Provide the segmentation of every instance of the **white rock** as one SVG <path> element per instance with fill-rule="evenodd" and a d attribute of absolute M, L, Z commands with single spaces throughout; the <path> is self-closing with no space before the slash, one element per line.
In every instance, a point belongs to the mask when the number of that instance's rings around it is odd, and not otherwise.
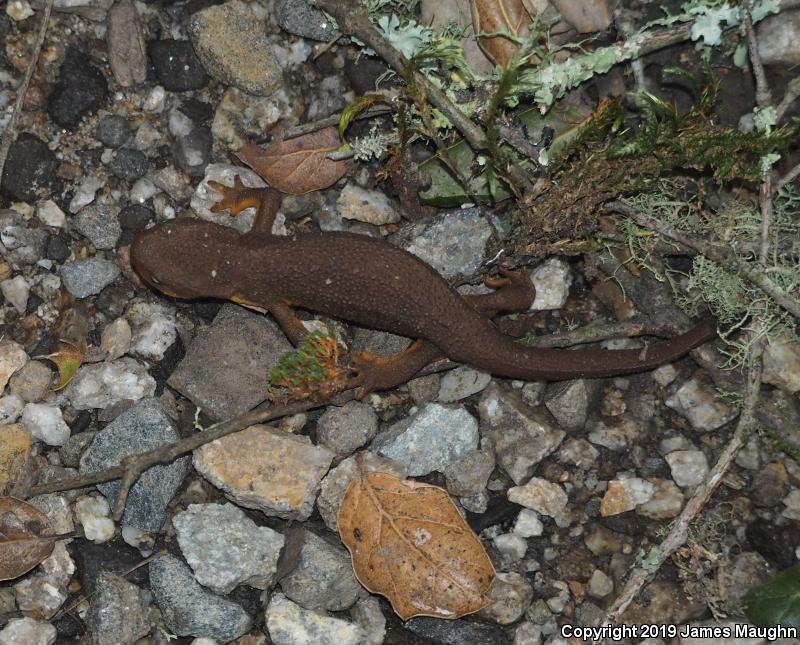
<path fill-rule="evenodd" d="M 37 207 L 37 215 L 40 221 L 45 225 L 57 228 L 64 228 L 66 224 L 66 216 L 62 209 L 52 200 L 45 200 Z"/>
<path fill-rule="evenodd" d="M 0 393 L 5 387 L 12 374 L 23 367 L 28 362 L 28 356 L 21 345 L 13 341 L 0 342 Z"/>
<path fill-rule="evenodd" d="M 28 18 L 35 14 L 27 0 L 11 0 L 6 7 L 6 14 L 15 21 L 19 22 Z"/>
<path fill-rule="evenodd" d="M 572 278 L 569 265 L 561 259 L 555 258 L 550 258 L 532 270 L 529 275 L 536 289 L 535 299 L 529 310 L 556 310 L 562 308 L 566 301 L 569 294 L 569 289 L 572 283 Z"/>
<path fill-rule="evenodd" d="M 400 222 L 400 216 L 387 196 L 379 191 L 365 189 L 353 183 L 348 183 L 342 190 L 337 202 L 338 209 L 343 218 L 360 221 L 375 225 L 383 225 Z"/>
<path fill-rule="evenodd" d="M 130 191 L 129 198 L 132 203 L 142 204 L 155 195 L 160 192 L 160 191 L 150 179 L 146 177 L 142 177 L 135 182 Z"/>
<path fill-rule="evenodd" d="M 665 387 L 675 380 L 678 374 L 677 368 L 672 364 L 666 364 L 655 369 L 652 373 L 653 378 L 660 386 Z"/>
<path fill-rule="evenodd" d="M 68 207 L 69 212 L 75 214 L 85 206 L 93 202 L 97 192 L 104 184 L 104 181 L 98 177 L 90 176 L 83 180 L 77 189 Z"/>
<path fill-rule="evenodd" d="M 589 595 L 595 598 L 600 599 L 605 597 L 613 591 L 613 582 L 604 572 L 596 568 L 589 580 L 588 591 Z"/>
<path fill-rule="evenodd" d="M 363 629 L 356 625 L 340 619 L 323 615 L 304 609 L 281 594 L 275 593 L 265 613 L 266 625 L 271 641 L 276 645 L 358 645 L 365 636 Z"/>
<path fill-rule="evenodd" d="M 735 418 L 738 411 L 732 406 L 716 398 L 713 390 L 693 377 L 682 384 L 678 390 L 665 401 L 666 405 L 686 417 L 694 428 L 701 431 L 710 431 L 718 428 Z"/>
<path fill-rule="evenodd" d="M 502 555 L 515 562 L 520 560 L 524 557 L 527 550 L 527 542 L 525 538 L 515 533 L 507 533 L 496 536 L 493 540 L 495 546 Z"/>
<path fill-rule="evenodd" d="M 55 627 L 47 622 L 35 620 L 32 618 L 25 617 L 11 619 L 0 632 L 0 645 L 52 645 L 56 640 L 57 633 Z"/>
<path fill-rule="evenodd" d="M 563 516 L 568 502 L 568 496 L 562 487 L 542 478 L 534 477 L 523 486 L 512 487 L 508 491 L 507 496 L 509 500 L 544 515 L 558 519 Z"/>
<path fill-rule="evenodd" d="M 145 366 L 129 357 L 124 357 L 115 361 L 83 365 L 64 393 L 76 409 L 106 408 L 125 399 L 136 401 L 155 393 L 156 382 L 149 374 Z"/>
<path fill-rule="evenodd" d="M 146 112 L 157 113 L 163 111 L 166 98 L 166 94 L 165 89 L 161 86 L 157 84 L 150 92 L 146 98 L 143 105 L 143 110 Z"/>
<path fill-rule="evenodd" d="M 3 295 L 14 307 L 19 313 L 24 315 L 26 310 L 30 291 L 30 285 L 22 275 L 18 275 L 14 277 L 0 282 L 0 289 Z"/>
<path fill-rule="evenodd" d="M 514 533 L 524 538 L 535 537 L 541 536 L 544 531 L 544 526 L 536 512 L 526 508 L 523 508 L 518 515 L 513 530 Z"/>
<path fill-rule="evenodd" d="M 135 354 L 145 359 L 157 361 L 162 359 L 166 351 L 175 341 L 177 337 L 175 307 L 159 303 L 152 303 L 136 300 L 126 310 L 125 317 L 130 325 L 132 336 L 130 342 L 130 351 Z"/>
<path fill-rule="evenodd" d="M 14 394 L 10 394 L 6 396 L 0 397 L 0 425 L 8 424 L 16 422 L 21 415 L 25 406 L 25 402 L 21 398 Z"/>
<path fill-rule="evenodd" d="M 795 520 L 800 520 L 800 490 L 794 487 L 783 500 L 783 503 L 786 507 L 783 512 L 783 516 Z"/>
<path fill-rule="evenodd" d="M 709 471 L 708 463 L 705 455 L 702 451 L 696 450 L 679 450 L 666 455 L 666 460 L 670 466 L 673 479 L 678 486 L 685 487 L 691 487 L 696 486 L 703 482 Z"/>
<path fill-rule="evenodd" d="M 28 403 L 25 407 L 22 414 L 22 422 L 29 433 L 34 437 L 49 445 L 58 446 L 64 445 L 70 436 L 70 428 L 63 419 L 61 410 L 57 407 L 36 403 Z"/>
<path fill-rule="evenodd" d="M 763 353 L 763 375 L 762 380 L 766 383 L 771 384 L 789 393 L 794 393 L 800 390 L 800 342 L 785 342 L 777 340 L 770 340 Z"/>
<path fill-rule="evenodd" d="M 85 537 L 97 544 L 103 543 L 113 539 L 115 532 L 114 523 L 110 516 L 110 507 L 104 496 L 85 495 L 77 499 L 75 503 L 75 515 L 84 529 Z"/>
<path fill-rule="evenodd" d="M 131 346 L 132 332 L 130 325 L 126 319 L 121 317 L 114 320 L 113 322 L 106 326 L 102 333 L 100 347 L 105 354 L 108 360 L 116 360 L 128 352 Z"/>

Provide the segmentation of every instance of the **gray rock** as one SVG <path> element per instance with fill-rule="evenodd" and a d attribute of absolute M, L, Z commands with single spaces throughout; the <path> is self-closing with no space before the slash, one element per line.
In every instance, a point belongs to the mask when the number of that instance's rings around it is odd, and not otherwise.
<path fill-rule="evenodd" d="M 64 286 L 72 295 L 79 299 L 98 294 L 107 286 L 116 279 L 121 272 L 115 262 L 97 256 L 93 256 L 87 259 L 74 261 L 64 265 L 61 270 L 61 275 Z"/>
<path fill-rule="evenodd" d="M 679 450 L 670 453 L 665 457 L 670 466 L 672 477 L 677 485 L 683 487 L 689 487 L 696 486 L 702 483 L 708 473 L 709 469 L 707 458 L 703 452 L 699 450 Z"/>
<path fill-rule="evenodd" d="M 105 250 L 114 248 L 119 240 L 122 230 L 115 212 L 107 205 L 91 204 L 82 208 L 77 214 L 74 219 L 75 228 L 94 245 L 96 249 Z"/>
<path fill-rule="evenodd" d="M 196 53 L 210 74 L 227 85 L 233 85 L 251 94 L 266 96 L 279 89 L 283 81 L 282 71 L 272 51 L 266 32 L 264 22 L 255 15 L 248 5 L 238 0 L 232 0 L 224 4 L 209 7 L 193 14 L 189 24 L 189 31 Z"/>
<path fill-rule="evenodd" d="M 349 554 L 343 547 L 330 543 L 310 531 L 305 531 L 302 549 L 295 569 L 280 581 L 280 586 L 286 596 L 306 609 L 315 610 L 341 611 L 348 608 L 354 604 L 361 588 L 354 575 Z"/>
<path fill-rule="evenodd" d="M 244 584 L 261 589 L 269 588 L 276 570 L 279 555 L 284 543 L 283 535 L 265 526 L 257 526 L 239 507 L 229 504 L 191 504 L 186 511 L 176 514 L 172 520 L 182 552 L 199 583 L 222 595 L 227 594 L 240 584 Z"/>
<path fill-rule="evenodd" d="M 484 439 L 493 445 L 498 465 L 518 484 L 527 480 L 531 475 L 535 466 L 558 447 L 565 436 L 564 432 L 557 428 L 553 420 L 545 411 L 528 407 L 516 393 L 505 390 L 496 384 L 492 384 L 484 391 L 479 404 L 479 411 Z"/>
<path fill-rule="evenodd" d="M 480 208 L 476 207 L 445 213 L 423 223 L 415 223 L 402 228 L 393 241 L 406 250 L 418 256 L 445 277 L 473 274 L 483 262 L 486 245 L 493 231 Z"/>
<path fill-rule="evenodd" d="M 479 371 L 466 366 L 460 366 L 455 369 L 448 372 L 442 377 L 438 396 L 438 400 L 444 403 L 453 402 L 457 402 L 485 389 L 491 380 L 491 374 Z"/>
<path fill-rule="evenodd" d="M 89 431 L 85 431 L 72 435 L 67 441 L 59 450 L 59 455 L 62 463 L 65 467 L 78 468 L 79 466 L 80 457 L 88 446 L 94 439 L 96 432 Z"/>
<path fill-rule="evenodd" d="M 386 619 L 382 612 L 379 600 L 376 596 L 369 595 L 362 598 L 351 608 L 350 613 L 355 622 L 360 626 L 365 633 L 365 637 L 360 643 L 360 645 L 382 645 L 386 634 Z"/>
<path fill-rule="evenodd" d="M 276 4 L 275 11 L 277 21 L 280 27 L 289 33 L 313 40 L 324 42 L 330 42 L 338 36 L 338 32 L 335 27 L 335 23 L 328 18 L 324 12 L 308 4 L 303 0 L 279 0 Z"/>
<path fill-rule="evenodd" d="M 795 65 L 800 64 L 800 11 L 783 11 L 778 15 L 767 17 L 756 28 L 759 54 L 764 65 Z"/>
<path fill-rule="evenodd" d="M 98 433 L 91 445 L 84 453 L 80 462 L 80 474 L 91 473 L 117 464 L 128 455 L 142 453 L 178 439 L 178 434 L 157 399 L 149 398 L 138 403 L 121 414 L 111 423 Z M 157 532 L 164 523 L 167 507 L 182 482 L 190 467 L 190 457 L 184 457 L 166 465 L 157 465 L 145 471 L 130 490 L 123 517 L 123 526 L 130 526 L 146 532 Z M 120 485 L 118 481 L 97 485 L 113 508 Z"/>
<path fill-rule="evenodd" d="M 379 434 L 373 442 L 372 448 L 381 454 L 405 465 L 410 476 L 425 475 L 435 470 L 443 471 L 447 465 L 477 448 L 478 442 L 478 423 L 463 407 L 451 407 L 433 403 L 424 405 L 416 414 L 395 424 Z"/>
<path fill-rule="evenodd" d="M 521 575 L 515 572 L 499 572 L 490 592 L 491 598 L 491 604 L 479 612 L 477 616 L 502 625 L 508 625 L 519 620 L 531 603 L 533 595 L 533 589 L 529 582 Z"/>
<path fill-rule="evenodd" d="M 560 427 L 573 434 L 583 429 L 586 423 L 589 411 L 595 402 L 599 393 L 599 381 L 581 379 L 549 385 L 545 395 L 545 406 L 559 423 Z"/>
<path fill-rule="evenodd" d="M 26 402 L 37 402 L 44 398 L 47 393 L 53 378 L 53 373 L 50 368 L 41 361 L 31 360 L 11 377 L 9 384 L 11 393 L 19 397 Z"/>
<path fill-rule="evenodd" d="M 87 617 L 87 621 L 93 645 L 115 645 L 134 642 L 148 634 L 150 630 L 150 622 L 148 616 L 148 608 L 151 597 L 149 592 L 141 589 L 123 578 L 103 570 L 97 578 L 95 590 L 90 599 L 91 604 Z"/>
<path fill-rule="evenodd" d="M 28 265 L 33 264 L 45 257 L 48 234 L 44 229 L 30 228 L 21 214 L 12 210 L 0 209 L 0 252 L 7 261 L 15 265 Z"/>
<path fill-rule="evenodd" d="M 318 441 L 341 456 L 347 456 L 370 441 L 376 435 L 378 428 L 378 418 L 371 406 L 357 401 L 350 401 L 341 407 L 329 406 L 317 422 L 317 435 Z"/>
<path fill-rule="evenodd" d="M 456 496 L 468 496 L 475 495 L 484 490 L 495 465 L 494 455 L 490 452 L 485 450 L 479 450 L 468 453 L 456 461 L 449 464 L 443 471 L 446 478 L 448 492 Z"/>
<path fill-rule="evenodd" d="M 210 129 L 203 127 L 196 127 L 188 135 L 175 137 L 174 150 L 177 163 L 186 173 L 193 177 L 202 177 L 209 162 L 212 145 L 212 137 Z"/>
<path fill-rule="evenodd" d="M 322 615 L 316 612 L 304 609 L 287 598 L 283 594 L 275 593 L 265 613 L 266 627 L 272 642 L 276 645 L 297 645 L 304 644 L 325 645 L 358 645 L 366 635 L 361 627 L 340 619 Z"/>
<path fill-rule="evenodd" d="M 717 429 L 733 419 L 738 415 L 738 411 L 731 405 L 717 398 L 713 385 L 697 378 L 691 378 L 684 383 L 665 401 L 666 405 L 686 417 L 695 429 L 701 431 L 709 431 Z"/>
<path fill-rule="evenodd" d="M 264 400 L 270 371 L 282 355 L 292 350 L 291 345 L 274 322 L 262 315 L 250 312 L 236 305 L 225 305 L 219 312 L 211 325 L 197 334 L 188 349 L 185 356 L 167 381 L 169 385 L 188 398 L 197 406 L 217 419 L 226 419 L 248 410 Z"/>
<path fill-rule="evenodd" d="M 155 599 L 160 609 L 166 626 L 173 633 L 180 636 L 193 636 L 213 638 L 222 643 L 227 643 L 243 635 L 250 629 L 252 622 L 251 618 L 239 604 L 216 595 L 204 589 L 193 577 L 190 569 L 177 558 L 170 555 L 163 555 L 152 561 L 149 566 L 149 573 L 151 588 Z"/>

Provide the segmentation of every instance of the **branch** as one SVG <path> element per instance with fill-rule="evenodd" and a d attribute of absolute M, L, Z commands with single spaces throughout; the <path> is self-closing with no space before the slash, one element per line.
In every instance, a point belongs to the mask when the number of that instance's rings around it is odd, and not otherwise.
<path fill-rule="evenodd" d="M 47 0 L 45 3 L 38 36 L 24 77 L 17 89 L 17 94 L 13 111 L 0 146 L 0 177 L 2 177 L 5 163 L 11 146 L 16 138 L 16 130 L 19 117 L 28 88 L 38 62 L 39 56 L 45 39 L 54 0 Z"/>
<path fill-rule="evenodd" d="M 768 277 L 762 266 L 756 264 L 752 265 L 740 259 L 729 246 L 695 238 L 665 223 L 658 219 L 620 202 L 612 202 L 606 206 L 608 210 L 615 211 L 633 219 L 639 225 L 653 230 L 690 248 L 701 254 L 759 288 L 772 298 L 778 304 L 796 317 L 800 318 L 800 301 L 785 292 Z"/>

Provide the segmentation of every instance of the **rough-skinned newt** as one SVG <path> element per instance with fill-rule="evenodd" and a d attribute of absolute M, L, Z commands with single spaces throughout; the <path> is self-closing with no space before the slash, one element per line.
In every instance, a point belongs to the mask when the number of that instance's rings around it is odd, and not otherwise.
<path fill-rule="evenodd" d="M 251 205 L 259 208 L 254 229 L 245 234 L 225 226 L 190 218 L 170 221 L 139 233 L 131 247 L 132 266 L 146 283 L 169 296 L 187 299 L 206 297 L 230 300 L 272 314 L 295 346 L 308 332 L 293 312 L 293 306 L 417 339 L 408 349 L 388 359 L 379 359 L 365 353 L 355 357 L 355 382 L 361 393 L 399 386 L 434 359 L 446 357 L 505 378 L 552 381 L 604 377 L 641 372 L 675 360 L 717 335 L 713 322 L 704 322 L 682 335 L 638 349 L 608 350 L 570 350 L 527 347 L 500 333 L 489 318 L 500 311 L 526 311 L 534 297 L 533 286 L 524 274 L 508 272 L 489 286 L 500 287 L 486 296 L 462 296 L 432 268 L 414 255 L 381 240 L 344 232 L 313 233 L 279 236 L 270 233 L 279 202 L 273 190 L 244 188 L 237 179 L 233 188 L 210 182 L 224 196 L 214 210 L 230 209 L 233 214 Z"/>

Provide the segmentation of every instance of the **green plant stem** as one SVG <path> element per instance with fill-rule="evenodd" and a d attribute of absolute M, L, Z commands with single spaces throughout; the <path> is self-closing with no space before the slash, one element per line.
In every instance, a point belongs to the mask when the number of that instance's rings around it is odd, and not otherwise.
<path fill-rule="evenodd" d="M 781 288 L 768 278 L 763 266 L 759 264 L 750 264 L 739 258 L 733 249 L 726 245 L 711 242 L 693 237 L 673 227 L 658 219 L 620 202 L 612 202 L 607 205 L 607 209 L 624 215 L 631 218 L 639 225 L 657 232 L 703 255 L 728 270 L 738 275 L 763 291 L 768 295 L 779 305 L 796 317 L 800 319 L 800 302 L 785 292 Z"/>

